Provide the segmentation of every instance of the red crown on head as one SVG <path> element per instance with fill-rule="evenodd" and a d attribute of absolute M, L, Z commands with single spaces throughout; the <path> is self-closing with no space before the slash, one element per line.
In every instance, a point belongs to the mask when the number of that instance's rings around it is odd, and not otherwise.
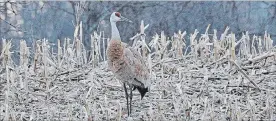
<path fill-rule="evenodd" d="M 120 17 L 122 15 L 118 12 L 117 12 L 114 14 L 118 17 Z"/>

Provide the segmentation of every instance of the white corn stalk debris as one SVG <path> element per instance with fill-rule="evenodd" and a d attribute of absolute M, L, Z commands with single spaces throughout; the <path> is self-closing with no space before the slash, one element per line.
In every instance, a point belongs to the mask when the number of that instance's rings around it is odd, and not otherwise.
<path fill-rule="evenodd" d="M 249 36 L 249 32 L 245 32 L 239 37 L 230 31 L 228 26 L 218 40 L 217 30 L 209 31 L 210 25 L 206 28 L 205 33 L 201 34 L 196 30 L 188 37 L 186 31 L 179 31 L 172 36 L 166 35 L 164 31 L 155 35 L 150 38 L 150 42 L 146 43 L 145 31 L 148 26 L 144 26 L 144 22 L 141 20 L 140 33 L 131 38 L 134 42 L 134 47 L 140 49 L 147 63 L 152 83 L 150 89 L 150 93 L 147 93 L 143 100 L 135 100 L 139 98 L 135 96 L 133 102 L 137 103 L 141 102 L 140 106 L 133 108 L 133 112 L 131 120 L 138 120 L 142 119 L 149 120 L 169 120 L 198 120 L 200 119 L 219 120 L 223 119 L 236 120 L 264 119 L 273 120 L 275 110 L 273 99 L 276 95 L 273 90 L 276 84 L 274 75 L 275 71 L 274 67 L 276 52 L 271 35 L 264 31 L 264 36 Z M 109 39 L 104 37 L 104 32 L 97 33 L 95 32 L 91 34 L 91 52 L 87 60 L 86 55 L 89 51 L 84 48 L 82 37 L 82 22 L 76 27 L 72 41 L 67 38 L 63 41 L 58 40 L 57 45 L 57 55 L 49 50 L 53 49 L 48 40 L 44 39 L 36 41 L 33 55 L 31 51 L 24 40 L 20 40 L 19 57 L 18 66 L 13 62 L 12 53 L 17 51 L 12 48 L 12 41 L 3 40 L 2 48 L 0 58 L 1 63 L 0 74 L 0 98 L 0 120 L 84 120 L 126 120 L 127 118 L 125 103 L 123 99 L 124 93 L 119 83 L 107 69 L 101 61 L 106 61 L 105 43 L 109 44 Z M 188 51 L 182 52 L 188 48 L 191 48 L 191 52 Z M 101 47 L 104 50 L 101 55 Z M 257 102 L 265 102 L 264 105 Z M 232 65 L 227 68 L 227 64 Z M 91 61 L 87 64 L 86 60 Z"/>

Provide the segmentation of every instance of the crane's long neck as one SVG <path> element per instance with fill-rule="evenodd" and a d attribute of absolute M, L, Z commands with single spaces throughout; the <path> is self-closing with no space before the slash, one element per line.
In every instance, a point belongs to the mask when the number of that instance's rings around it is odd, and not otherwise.
<path fill-rule="evenodd" d="M 121 41 L 120 35 L 118 29 L 116 25 L 116 22 L 111 22 L 111 40 L 116 40 Z"/>

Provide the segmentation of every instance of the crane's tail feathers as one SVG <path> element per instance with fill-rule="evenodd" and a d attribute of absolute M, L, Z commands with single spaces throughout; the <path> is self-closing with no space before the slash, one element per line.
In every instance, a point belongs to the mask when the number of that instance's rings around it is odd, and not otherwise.
<path fill-rule="evenodd" d="M 134 87 L 135 90 L 137 88 L 138 90 L 141 95 L 141 99 L 143 99 L 143 98 L 148 91 L 148 88 L 145 88 L 137 86 L 137 87 Z"/>

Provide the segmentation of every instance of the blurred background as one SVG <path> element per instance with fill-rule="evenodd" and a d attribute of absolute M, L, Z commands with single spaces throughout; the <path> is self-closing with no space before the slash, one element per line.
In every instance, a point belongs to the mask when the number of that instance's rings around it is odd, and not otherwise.
<path fill-rule="evenodd" d="M 57 39 L 63 40 L 68 37 L 73 39 L 75 25 L 78 21 L 82 21 L 83 25 L 83 33 L 84 43 L 86 47 L 90 47 L 90 35 L 95 31 L 99 32 L 104 31 L 104 37 L 110 37 L 110 26 L 109 19 L 110 15 L 113 11 L 117 11 L 134 22 L 133 24 L 124 22 L 117 24 L 121 35 L 122 41 L 128 42 L 130 37 L 134 36 L 139 30 L 141 20 L 144 20 L 145 24 L 149 24 L 149 28 L 145 31 L 147 41 L 151 40 L 153 35 L 162 31 L 168 36 L 172 36 L 174 32 L 178 32 L 178 30 L 187 31 L 188 35 L 198 29 L 200 33 L 205 32 L 207 25 L 211 24 L 209 31 L 209 33 L 213 33 L 213 29 L 217 29 L 219 36 L 228 25 L 231 31 L 237 35 L 237 37 L 247 30 L 252 35 L 263 35 L 266 31 L 271 34 L 272 39 L 276 40 L 276 1 L 272 2 L 231 1 L 221 2 L 217 1 L 199 2 L 186 1 L 178 2 L 172 1 L 174 2 L 157 2 L 136 1 L 138 2 L 128 1 L 113 2 L 109 1 L 84 1 L 80 2 L 76 1 L 40 1 L 30 2 L 0 1 L 0 38 L 11 39 L 16 47 L 21 39 L 27 40 L 29 46 L 35 41 L 45 38 L 51 42 L 56 43 Z"/>

